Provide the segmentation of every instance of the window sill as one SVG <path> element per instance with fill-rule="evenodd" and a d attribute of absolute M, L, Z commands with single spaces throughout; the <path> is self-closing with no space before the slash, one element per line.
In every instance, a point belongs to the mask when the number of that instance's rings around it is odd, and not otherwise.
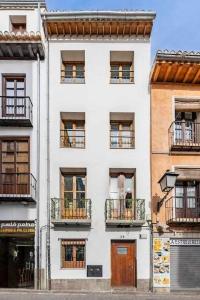
<path fill-rule="evenodd" d="M 135 82 L 133 81 L 131 81 L 127 79 L 110 79 L 110 84 L 135 84 Z"/>
<path fill-rule="evenodd" d="M 81 79 L 74 78 L 70 79 L 67 79 L 61 80 L 62 85 L 63 83 L 66 84 L 85 84 L 85 79 Z"/>

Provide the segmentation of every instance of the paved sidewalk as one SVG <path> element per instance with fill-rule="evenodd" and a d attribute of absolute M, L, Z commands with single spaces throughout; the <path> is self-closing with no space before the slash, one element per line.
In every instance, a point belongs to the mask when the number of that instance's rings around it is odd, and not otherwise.
<path fill-rule="evenodd" d="M 141 293 L 136 292 L 130 293 L 105 292 L 97 293 L 93 293 L 81 292 L 77 293 L 73 292 L 74 293 L 66 292 L 47 292 L 28 290 L 24 291 L 14 290 L 10 291 L 6 290 L 0 290 L 0 300 L 196 300 L 200 299 L 200 294 L 194 293 L 190 294 L 163 294 Z"/>

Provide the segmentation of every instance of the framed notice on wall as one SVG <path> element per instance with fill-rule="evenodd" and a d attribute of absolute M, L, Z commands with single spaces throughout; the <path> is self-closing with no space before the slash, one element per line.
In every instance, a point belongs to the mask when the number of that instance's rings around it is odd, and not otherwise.
<path fill-rule="evenodd" d="M 167 238 L 154 238 L 153 241 L 153 279 L 154 287 L 170 287 L 170 240 Z"/>

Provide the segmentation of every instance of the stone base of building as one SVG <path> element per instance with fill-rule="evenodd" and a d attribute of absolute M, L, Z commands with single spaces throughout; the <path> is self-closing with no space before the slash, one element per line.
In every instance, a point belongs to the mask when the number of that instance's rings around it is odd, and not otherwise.
<path fill-rule="evenodd" d="M 146 279 L 138 279 L 137 282 L 137 291 L 142 291 L 146 292 L 150 290 L 150 280 Z"/>
<path fill-rule="evenodd" d="M 89 291 L 93 292 L 104 291 L 110 291 L 112 288 L 110 279 L 55 279 L 51 280 L 51 289 L 54 290 L 63 290 L 78 291 L 76 290 L 83 291 Z M 144 291 L 146 292 L 150 290 L 150 281 L 145 279 L 138 279 L 137 282 L 137 288 L 134 290 L 140 291 Z M 119 289 L 121 290 L 124 288 L 122 287 Z"/>
<path fill-rule="evenodd" d="M 110 280 L 108 279 L 55 279 L 51 280 L 51 289 L 54 290 L 69 290 L 74 291 L 72 290 L 87 291 L 106 291 L 110 290 L 111 285 L 110 284 Z"/>
<path fill-rule="evenodd" d="M 170 293 L 170 288 L 166 288 L 162 287 L 164 288 L 153 288 L 153 292 L 156 293 Z"/>

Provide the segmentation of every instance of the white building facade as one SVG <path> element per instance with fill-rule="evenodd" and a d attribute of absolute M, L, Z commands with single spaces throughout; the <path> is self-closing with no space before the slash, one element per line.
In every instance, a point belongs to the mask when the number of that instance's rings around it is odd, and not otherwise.
<path fill-rule="evenodd" d="M 105 290 L 114 287 L 131 287 L 146 290 L 150 288 L 150 259 L 151 237 L 148 221 L 150 212 L 150 99 L 148 87 L 150 67 L 150 35 L 155 14 L 151 12 L 111 12 L 46 12 L 42 14 L 47 39 L 49 102 L 49 187 L 51 202 L 50 257 L 50 273 L 52 289 L 78 289 Z"/>

